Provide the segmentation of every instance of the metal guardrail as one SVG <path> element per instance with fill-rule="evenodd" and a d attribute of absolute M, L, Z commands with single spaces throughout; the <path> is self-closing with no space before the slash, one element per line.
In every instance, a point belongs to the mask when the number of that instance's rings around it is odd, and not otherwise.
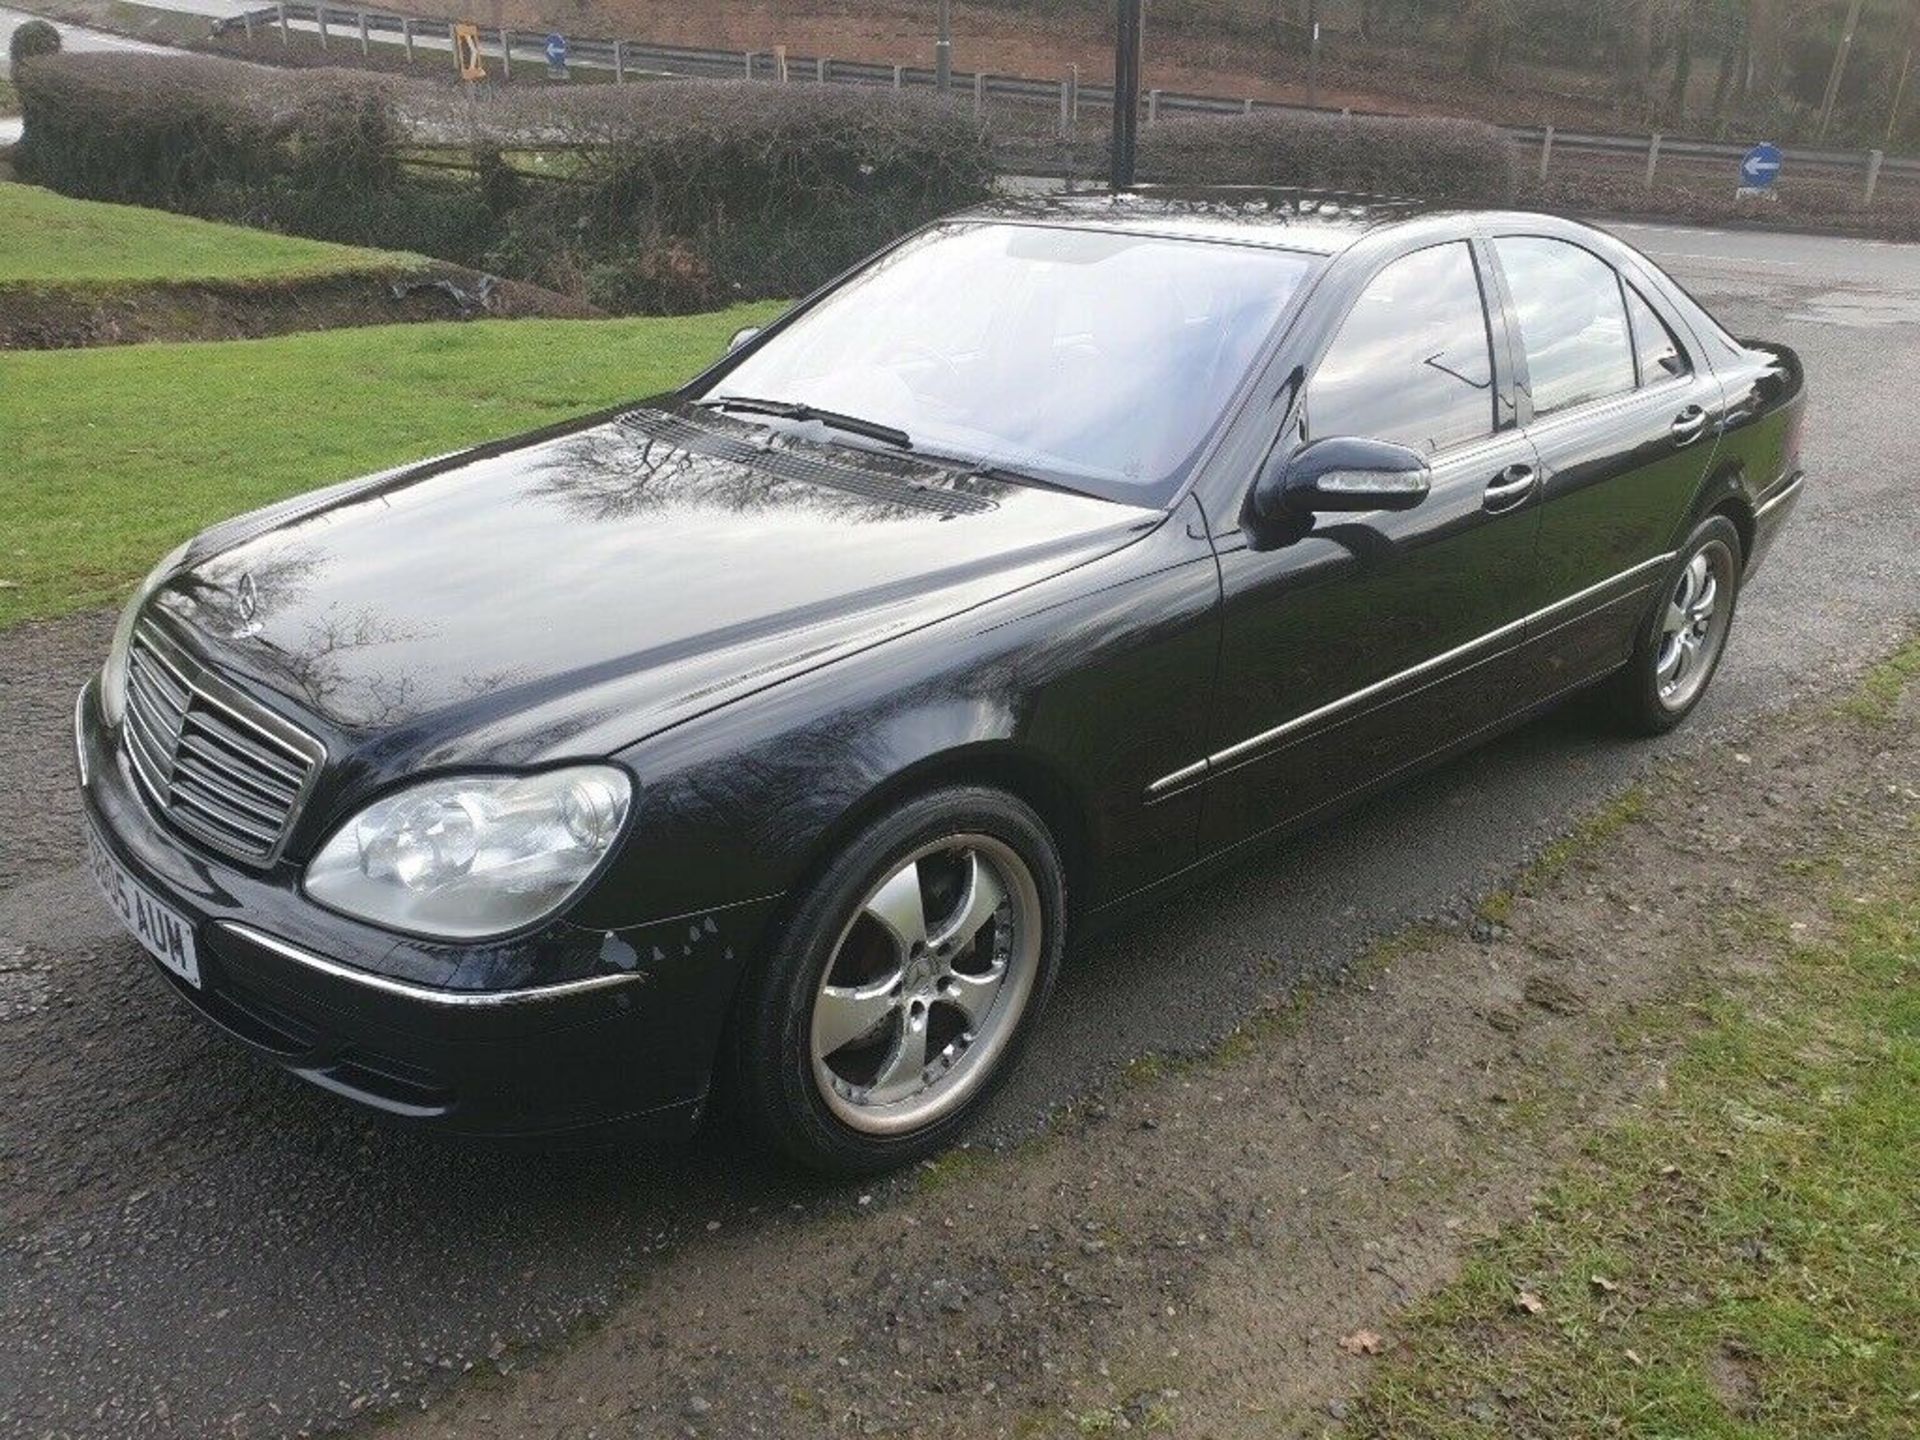
<path fill-rule="evenodd" d="M 937 88 L 933 68 L 790 54 L 782 50 L 736 51 L 568 36 L 568 66 L 610 71 L 616 79 L 669 77 L 791 80 L 925 90 Z M 213 33 L 277 31 L 284 41 L 293 22 L 317 30 L 326 44 L 334 37 L 367 51 L 375 38 L 412 50 L 419 40 L 450 50 L 454 22 L 296 0 L 216 21 Z M 1732 168 L 1748 150 L 1744 145 L 1698 138 L 1594 134 L 1530 126 L 1495 126 L 1518 143 L 1539 149 L 1542 175 L 1556 152 L 1647 160 L 1649 184 L 1660 159 L 1725 160 Z M 982 111 L 997 100 L 1058 109 L 1064 131 L 1083 107 L 1112 109 L 1113 86 L 953 70 L 950 88 Z M 1869 202 L 1881 178 L 1920 179 L 1920 159 L 1854 151 L 1786 147 L 1782 158 L 1790 170 L 1864 177 Z M 1170 114 L 1213 115 L 1261 112 L 1370 116 L 1387 114 L 1152 89 L 1142 99 L 1148 123 Z M 513 64 L 545 65 L 544 35 L 487 27 L 483 55 L 509 73 Z"/>

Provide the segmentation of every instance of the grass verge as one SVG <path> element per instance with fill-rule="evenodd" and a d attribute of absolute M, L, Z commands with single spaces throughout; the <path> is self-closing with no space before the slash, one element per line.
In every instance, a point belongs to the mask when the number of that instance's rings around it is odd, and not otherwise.
<path fill-rule="evenodd" d="M 121 284 L 300 279 L 326 275 L 414 269 L 426 263 L 421 257 L 323 242 L 205 221 L 150 209 L 75 199 L 35 186 L 0 181 L 0 285 L 60 289 Z"/>
<path fill-rule="evenodd" d="M 171 344 L 61 351 L 0 353 L 0 433 L 6 436 L 8 482 L 0 487 L 0 626 L 112 602 L 172 545 L 218 519 L 333 481 L 536 426 L 672 386 L 720 354 L 734 329 L 764 321 L 780 307 L 765 303 L 699 316 L 593 322 L 536 320 L 385 326 L 217 344 Z"/>
<path fill-rule="evenodd" d="M 1787 867 L 1823 879 L 1828 924 L 1798 931 L 1764 908 L 1731 909 L 1719 925 L 1725 954 L 1767 956 L 1771 978 L 1763 991 L 1743 985 L 1666 1019 L 1676 1032 L 1691 1028 L 1663 1090 L 1629 1120 L 1595 1135 L 1576 1164 L 1546 1187 L 1529 1216 L 1477 1250 L 1461 1277 L 1411 1313 L 1392 1354 L 1341 1430 L 1352 1440 L 1468 1440 L 1515 1435 L 1667 1437 L 1896 1437 L 1920 1435 L 1920 1213 L 1913 1202 L 1920 1149 L 1920 838 L 1911 829 L 1868 849 L 1843 834 L 1820 863 Z M 1891 724 L 1903 680 L 1920 673 L 1920 646 L 1910 646 L 1868 678 L 1850 709 L 1866 724 Z"/>

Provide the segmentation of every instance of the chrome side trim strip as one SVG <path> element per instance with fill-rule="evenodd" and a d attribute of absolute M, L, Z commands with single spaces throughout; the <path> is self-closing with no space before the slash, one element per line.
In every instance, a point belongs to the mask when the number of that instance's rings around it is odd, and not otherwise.
<path fill-rule="evenodd" d="M 540 987 L 498 991 L 449 991 L 379 975 L 340 964 L 238 922 L 221 921 L 218 927 L 295 963 L 333 978 L 422 1003 L 454 1008 L 485 1008 L 537 1003 L 634 983 L 641 978 L 637 973 L 597 976 Z"/>
<path fill-rule="evenodd" d="M 83 725 L 86 700 L 93 681 L 90 679 L 80 687 L 75 701 L 73 738 L 80 785 L 83 791 L 91 785 Z"/>
<path fill-rule="evenodd" d="M 1289 735 L 1373 697 L 1404 682 L 1432 672 L 1639 575 L 1669 563 L 1678 552 L 1665 552 L 1454 648 L 1273 727 L 1246 738 L 1153 782 L 1146 791 L 1147 800 L 1155 800 L 1191 781 L 1279 741 Z"/>
<path fill-rule="evenodd" d="M 1204 774 L 1209 768 L 1208 760 L 1202 759 L 1154 782 L 1148 788 L 1147 793 L 1149 798 L 1156 798 L 1160 795 Z"/>
<path fill-rule="evenodd" d="M 1804 471 L 1795 474 L 1779 492 L 1759 506 L 1755 511 L 1755 521 L 1762 519 L 1776 507 L 1797 493 L 1804 484 L 1805 476 Z"/>

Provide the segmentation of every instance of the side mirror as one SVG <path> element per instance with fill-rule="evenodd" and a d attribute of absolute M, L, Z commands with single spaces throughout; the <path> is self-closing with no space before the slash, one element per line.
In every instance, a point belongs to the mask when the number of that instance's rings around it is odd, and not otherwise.
<path fill-rule="evenodd" d="M 756 326 L 749 326 L 736 331 L 729 340 L 727 348 L 729 353 L 738 349 L 753 339 L 760 333 L 762 327 Z"/>
<path fill-rule="evenodd" d="M 1320 512 L 1404 511 L 1420 505 L 1431 489 L 1431 472 L 1424 457 L 1406 446 L 1356 437 L 1333 437 L 1312 443 L 1282 459 L 1274 458 L 1257 480 L 1253 496 L 1255 512 L 1263 520 L 1301 522 Z"/>

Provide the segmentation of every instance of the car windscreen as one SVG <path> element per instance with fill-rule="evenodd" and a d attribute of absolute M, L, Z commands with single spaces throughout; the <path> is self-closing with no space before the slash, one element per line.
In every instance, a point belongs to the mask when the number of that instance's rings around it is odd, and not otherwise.
<path fill-rule="evenodd" d="M 1183 481 L 1285 305 L 1321 257 L 1221 242 L 1023 224 L 958 222 L 935 228 L 884 255 L 772 337 L 711 385 L 700 398 L 745 397 L 796 404 L 904 431 L 916 450 L 1021 471 L 1061 485 L 1132 503 L 1163 504 Z"/>

